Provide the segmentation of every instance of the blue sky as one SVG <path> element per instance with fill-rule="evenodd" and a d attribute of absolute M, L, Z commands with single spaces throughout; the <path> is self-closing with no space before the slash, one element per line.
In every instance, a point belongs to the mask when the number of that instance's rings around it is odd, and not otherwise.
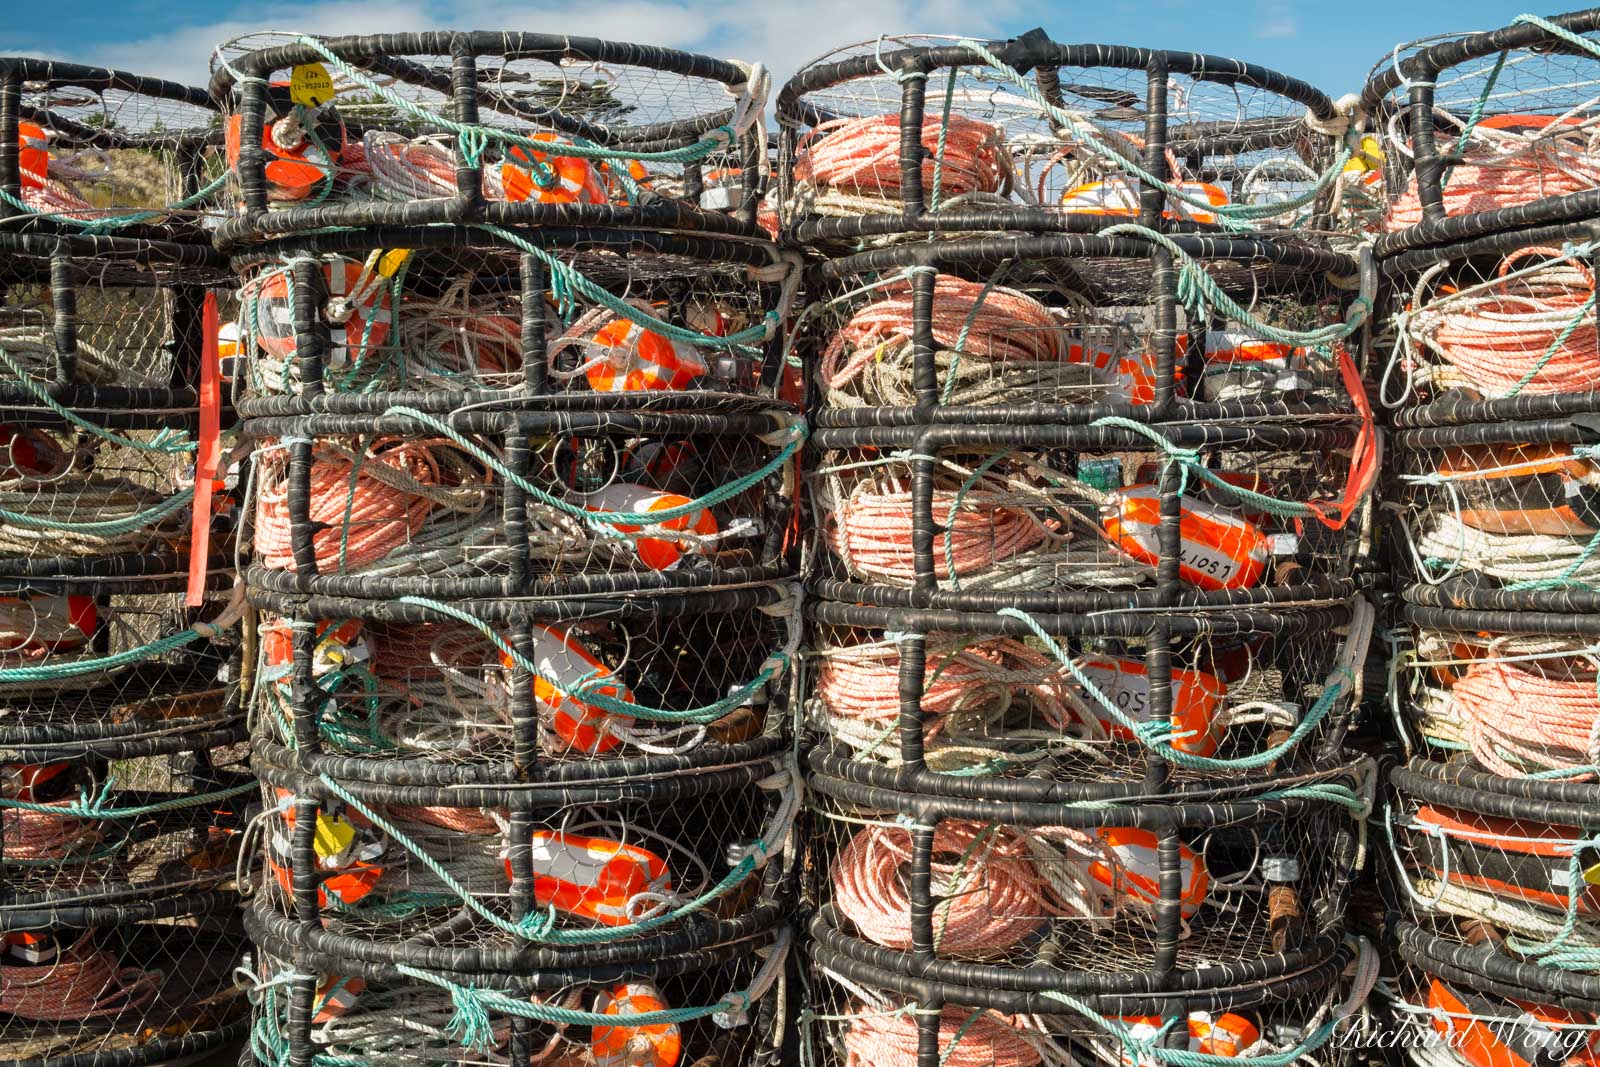
<path fill-rule="evenodd" d="M 682 47 L 768 63 L 780 80 L 806 60 L 832 47 L 889 33 L 915 31 L 1009 36 L 1041 24 L 1058 41 L 1115 43 L 1203 51 L 1263 63 L 1310 82 L 1334 95 L 1356 90 L 1373 64 L 1398 42 L 1442 32 L 1493 28 L 1530 9 L 1523 4 L 1490 0 L 1347 0 L 1332 4 L 1263 0 L 1078 0 L 1074 3 L 956 0 L 563 0 L 552 3 L 509 3 L 504 0 L 259 0 L 85 0 L 62 7 L 33 0 L 10 0 L 0 31 L 0 53 L 26 53 L 102 64 L 204 84 L 209 49 L 221 40 L 258 28 L 330 33 L 375 32 L 431 28 L 514 29 L 583 33 Z"/>

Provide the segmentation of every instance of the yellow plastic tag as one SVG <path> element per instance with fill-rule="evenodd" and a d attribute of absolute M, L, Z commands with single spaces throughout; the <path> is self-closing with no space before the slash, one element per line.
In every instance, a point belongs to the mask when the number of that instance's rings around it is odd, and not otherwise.
<path fill-rule="evenodd" d="M 1585 883 L 1593 885 L 1600 885 L 1600 863 L 1596 863 L 1585 869 L 1582 876 Z"/>
<path fill-rule="evenodd" d="M 381 276 L 386 278 L 391 277 L 402 267 L 412 254 L 412 249 L 392 249 L 383 253 L 376 265 L 376 272 Z"/>
<path fill-rule="evenodd" d="M 343 819 L 330 818 L 325 814 L 318 814 L 314 836 L 314 848 L 319 857 L 329 859 L 344 853 L 349 847 L 355 836 L 355 828 Z"/>
<path fill-rule="evenodd" d="M 1373 135 L 1366 135 L 1361 138 L 1359 148 L 1344 166 L 1344 171 L 1348 173 L 1361 173 L 1381 170 L 1383 163 L 1383 154 L 1379 141 Z"/>
<path fill-rule="evenodd" d="M 319 63 L 309 63 L 295 66 L 292 70 L 290 84 L 290 97 L 293 102 L 308 107 L 316 107 L 332 99 L 336 95 L 332 79 L 325 67 Z"/>

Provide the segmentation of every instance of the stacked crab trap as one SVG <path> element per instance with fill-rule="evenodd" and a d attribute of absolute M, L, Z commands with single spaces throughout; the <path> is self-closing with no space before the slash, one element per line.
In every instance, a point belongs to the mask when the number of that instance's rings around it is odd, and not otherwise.
<path fill-rule="evenodd" d="M 1600 184 L 1594 147 L 1600 84 L 1600 10 L 1542 19 L 1527 16 L 1499 31 L 1437 39 L 1397 50 L 1368 83 L 1364 104 L 1384 135 L 1387 231 L 1378 239 L 1386 358 L 1381 395 L 1395 429 L 1385 525 L 1402 582 L 1391 693 L 1394 723 L 1408 761 L 1392 770 L 1380 830 L 1390 854 L 1389 933 L 1396 960 L 1385 998 L 1418 1063 L 1484 1066 L 1591 1060 L 1600 1046 L 1600 850 L 1600 603 L 1595 594 L 1600 515 L 1596 508 L 1600 357 L 1596 336 L 1593 217 Z"/>
<path fill-rule="evenodd" d="M 663 1067 L 776 1063 L 790 932 L 784 924 L 800 778 L 788 753 L 783 689 L 799 637 L 794 471 L 804 432 L 797 407 L 779 399 L 778 322 L 799 278 L 755 222 L 764 163 L 762 69 L 663 49 L 566 36 L 474 33 L 323 39 L 258 36 L 222 48 L 212 78 L 235 179 L 217 237 L 238 275 L 236 405 L 250 454 L 241 545 L 250 608 L 252 753 L 264 800 L 246 923 L 254 944 L 250 1062 L 277 1065 L 396 1063 Z"/>
<path fill-rule="evenodd" d="M 812 428 L 806 475 L 810 526 L 804 719 L 808 732 L 808 1007 L 800 1038 L 809 1062 L 869 1067 L 1194 1062 L 1322 1049 L 1374 980 L 1372 952 L 1345 935 L 1343 897 L 1360 857 L 1360 820 L 1371 775 L 1342 748 L 1373 620 L 1356 578 L 1378 448 L 1355 345 L 1370 303 L 1358 263 L 1317 235 L 1349 163 L 1339 109 L 1313 88 L 1274 72 L 1212 56 L 1054 43 L 1038 30 L 1008 43 L 899 38 L 839 51 L 803 69 L 781 93 L 777 208 L 785 236 L 807 249 L 806 303 L 785 350 L 804 370 Z"/>
<path fill-rule="evenodd" d="M 233 886 L 238 845 L 256 786 L 246 766 L 244 711 L 229 662 L 235 646 L 226 537 L 234 506 L 218 466 L 219 393 L 200 404 L 202 371 L 226 267 L 198 223 L 223 170 L 211 133 L 216 115 L 204 91 L 112 71 L 28 59 L 0 60 L 0 533 L 0 1063 L 69 1067 L 153 1065 L 205 1053 L 243 1035 L 248 1007 L 231 980 L 244 943 Z"/>

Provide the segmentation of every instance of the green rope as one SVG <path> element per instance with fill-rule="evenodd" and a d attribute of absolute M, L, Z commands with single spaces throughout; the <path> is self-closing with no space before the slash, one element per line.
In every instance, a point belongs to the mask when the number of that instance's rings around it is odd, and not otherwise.
<path fill-rule="evenodd" d="M 1600 43 L 1570 31 L 1542 17 L 1531 14 L 1522 14 L 1513 19 L 1511 25 L 1527 24 L 1533 25 L 1570 44 L 1588 51 L 1596 57 L 1600 57 Z"/>
<path fill-rule="evenodd" d="M 52 531 L 89 536 L 116 536 L 126 534 L 152 526 L 185 507 L 192 501 L 194 490 L 192 486 L 174 494 L 156 505 L 124 518 L 80 523 L 41 518 L 0 508 L 0 521 L 28 529 Z"/>
<path fill-rule="evenodd" d="M 960 70 L 959 65 L 952 65 L 946 87 L 934 161 L 933 186 L 929 208 L 930 213 L 936 213 L 940 202 L 942 186 L 942 177 L 954 92 Z"/>
<path fill-rule="evenodd" d="M 156 657 L 184 646 L 205 635 L 199 629 L 191 628 L 135 648 L 100 658 L 0 669 L 0 685 L 25 682 L 51 681 L 101 672 Z"/>
<path fill-rule="evenodd" d="M 1256 769 L 1272 764 L 1291 751 L 1311 732 L 1333 707 L 1335 701 L 1354 685 L 1355 676 L 1349 668 L 1341 665 L 1335 668 L 1321 694 L 1284 741 L 1265 750 L 1245 756 L 1223 759 L 1203 756 L 1176 748 L 1169 742 L 1173 735 L 1171 723 L 1135 720 L 1099 689 L 1045 629 L 1029 615 L 1015 608 L 1003 608 L 997 614 L 1021 622 L 1039 639 L 1046 649 L 1071 675 L 1075 681 L 1107 714 L 1135 736 L 1137 740 L 1169 762 L 1191 769 L 1210 770 Z"/>
<path fill-rule="evenodd" d="M 186 209 L 199 203 L 223 186 L 229 174 L 225 171 L 191 196 L 167 205 L 161 209 L 140 211 L 129 214 L 90 220 L 78 219 L 67 213 L 38 211 L 19 198 L 0 188 L 0 200 L 34 217 L 54 219 L 89 233 L 118 229 L 160 217 L 173 211 Z"/>
<path fill-rule="evenodd" d="M 203 805 L 249 793 L 259 788 L 259 783 L 253 782 L 208 793 L 182 797 L 171 800 L 123 808 L 107 806 L 117 779 L 113 775 L 106 780 L 97 796 L 92 797 L 86 788 L 81 789 L 77 800 L 67 804 L 46 804 L 0 797 L 0 809 L 12 809 L 45 814 L 76 817 L 86 819 L 130 819 Z"/>
<path fill-rule="evenodd" d="M 1447 167 L 1441 179 L 1441 188 L 1447 186 L 1457 164 L 1461 161 L 1465 147 L 1483 116 L 1490 95 L 1502 72 L 1510 52 L 1502 50 L 1495 65 L 1488 76 L 1483 89 L 1469 114 L 1468 120 L 1458 138 Z"/>
<path fill-rule="evenodd" d="M 178 454 L 195 451 L 198 444 L 188 440 L 186 431 L 163 427 L 151 441 L 140 441 L 120 435 L 86 420 L 51 397 L 46 387 L 31 376 L 0 345 L 0 362 L 46 407 L 72 425 L 104 440 L 132 450 L 164 454 Z"/>
<path fill-rule="evenodd" d="M 1517 396 L 1545 367 L 1555 355 L 1567 342 L 1585 319 L 1596 308 L 1596 294 L 1592 292 L 1574 316 L 1565 326 L 1558 336 L 1554 338 L 1540 358 L 1505 395 L 1509 397 Z"/>

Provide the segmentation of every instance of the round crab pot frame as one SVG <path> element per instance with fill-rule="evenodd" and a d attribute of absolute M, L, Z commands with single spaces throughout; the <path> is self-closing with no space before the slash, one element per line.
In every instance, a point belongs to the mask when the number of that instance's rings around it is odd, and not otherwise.
<path fill-rule="evenodd" d="M 223 246 L 283 233 L 333 226 L 463 223 L 655 227 L 752 235 L 765 160 L 763 117 L 768 81 L 764 69 L 668 49 L 555 34 L 439 32 L 322 38 L 260 35 L 270 46 L 246 51 L 247 41 L 224 47 L 209 88 L 223 105 L 239 213 L 219 226 L 216 237 Z"/>
<path fill-rule="evenodd" d="M 799 803 L 797 772 L 782 759 L 750 760 L 690 776 L 626 777 L 598 784 L 505 786 L 347 785 L 290 769 L 295 754 L 258 744 L 254 766 L 263 779 L 262 870 L 250 920 L 277 940 L 332 957 L 430 969 L 524 975 L 551 968 L 623 965 L 642 969 L 677 956 L 747 936 L 780 922 L 796 859 L 790 834 Z"/>
<path fill-rule="evenodd" d="M 1548 992 L 1522 988 L 1510 982 L 1487 982 L 1458 971 L 1445 976 L 1434 973 L 1432 962 L 1418 960 L 1397 982 L 1390 981 L 1376 991 L 1375 1006 L 1388 1029 L 1382 1033 L 1403 1060 L 1419 1067 L 1529 1067 L 1541 1063 L 1590 1063 L 1600 1049 L 1592 1001 L 1583 1005 L 1555 1006 Z"/>
<path fill-rule="evenodd" d="M 1557 417 L 1595 410 L 1595 375 L 1600 366 L 1596 337 L 1594 266 L 1597 231 L 1591 220 L 1493 234 L 1451 245 L 1405 252 L 1378 262 L 1387 299 L 1386 329 L 1375 330 L 1380 348 L 1386 349 L 1378 396 L 1400 428 Z"/>
<path fill-rule="evenodd" d="M 1154 240 L 1145 232 L 949 240 L 876 249 L 816 264 L 809 273 L 803 325 L 789 343 L 815 368 L 811 385 L 817 426 L 887 426 L 970 423 L 1085 425 L 1110 416 L 1145 423 L 1169 420 L 1206 421 L 1367 415 L 1359 370 L 1342 340 L 1359 332 L 1370 303 L 1372 274 L 1355 259 L 1310 243 L 1181 234 Z"/>
<path fill-rule="evenodd" d="M 1600 789 L 1591 783 L 1502 778 L 1464 763 L 1414 759 L 1390 772 L 1391 797 L 1384 813 L 1386 844 L 1392 855 L 1391 923 L 1399 957 L 1407 964 L 1448 982 L 1459 978 L 1479 990 L 1524 998 L 1539 1004 L 1592 1010 L 1600 994 L 1600 922 L 1600 895 L 1587 872 L 1600 860 L 1594 828 L 1600 825 Z"/>
<path fill-rule="evenodd" d="M 790 585 L 763 585 L 657 597 L 625 594 L 598 598 L 437 602 L 303 598 L 253 590 L 251 599 L 262 606 L 252 678 L 258 747 L 288 754 L 295 766 L 352 784 L 510 787 L 668 774 L 774 757 L 783 745 L 787 680 L 799 637 L 797 594 Z"/>
<path fill-rule="evenodd" d="M 206 240 L 201 218 L 218 210 L 224 174 L 215 106 L 204 90 L 126 72 L 29 57 L 0 57 L 0 227 L 42 234 L 118 233 L 137 238 Z"/>
<path fill-rule="evenodd" d="M 779 125 L 778 207 L 790 236 L 805 244 L 853 243 L 857 238 L 914 233 L 1023 229 L 1085 232 L 1122 219 L 1165 230 L 1319 219 L 1327 212 L 1329 185 L 1345 160 L 1333 166 L 1337 136 L 1348 124 L 1326 96 L 1302 82 L 1266 69 L 1219 57 L 1114 46 L 1057 44 L 1036 30 L 1007 41 L 956 41 L 947 38 L 895 37 L 835 51 L 799 71 L 777 97 Z"/>
<path fill-rule="evenodd" d="M 1350 1051 L 1334 1041 L 1337 1026 L 1358 1006 L 1363 987 L 1376 977 L 1376 959 L 1369 947 L 1361 950 L 1362 968 L 1351 974 L 1354 954 L 1347 945 L 1334 958 L 1289 978 L 1246 986 L 1178 992 L 1065 996 L 1041 992 L 986 991 L 980 1003 L 961 1002 L 961 990 L 872 969 L 823 949 L 813 952 L 810 969 L 803 975 L 806 1000 L 815 1006 L 802 1025 L 800 1040 L 812 1063 L 858 1067 L 939 1067 L 942 1063 L 973 1067 L 1061 1067 L 1098 1061 L 1112 1066 L 1168 1062 L 1163 1053 L 1198 1053 L 1225 1058 L 1289 1052 L 1323 1053 L 1318 1062 L 1349 1063 Z M 1123 1037 L 1143 1046 L 1136 1057 L 1123 1044 Z"/>
<path fill-rule="evenodd" d="M 233 259 L 242 279 L 236 332 L 243 366 L 235 378 L 245 416 L 321 411 L 349 412 L 383 397 L 410 403 L 429 393 L 454 397 L 456 407 L 511 393 L 528 406 L 575 409 L 736 407 L 778 385 L 776 329 L 795 287 L 782 282 L 795 271 L 771 243 L 631 228 L 507 230 L 497 226 L 378 228 L 294 237 L 251 248 Z"/>
<path fill-rule="evenodd" d="M 1345 597 L 1365 540 L 1366 497 L 1376 472 L 1378 441 L 1371 423 L 1353 427 L 1303 420 L 1291 423 L 1134 424 L 845 428 L 815 430 L 810 441 L 820 452 L 807 471 L 820 564 L 813 587 L 828 599 L 890 607 L 986 612 L 1003 608 L 1049 612 L 1136 608 L 1246 607 Z"/>
<path fill-rule="evenodd" d="M 1356 597 L 1341 604 L 1195 613 L 979 614 L 871 608 L 813 599 L 806 607 L 814 632 L 807 668 L 814 681 L 806 722 L 831 744 L 813 754 L 827 773 L 865 785 L 916 790 L 919 794 L 1037 802 L 1203 791 L 1221 776 L 1231 783 L 1286 779 L 1337 761 L 1351 711 L 1360 702 L 1360 678 L 1375 615 L 1365 599 Z"/>
<path fill-rule="evenodd" d="M 448 970 L 360 962 L 292 948 L 247 917 L 262 950 L 253 1003 L 253 1029 L 241 1066 L 320 1063 L 326 1057 L 363 1062 L 391 1059 L 437 1067 L 486 1059 L 526 1067 L 536 1063 L 609 1062 L 776 1067 L 785 1031 L 785 967 L 792 935 L 786 927 L 755 931 L 731 942 L 642 964 L 614 964 L 583 968 L 558 965 L 518 974 L 474 970 L 467 965 Z"/>
<path fill-rule="evenodd" d="M 956 1002 L 988 1006 L 991 993 L 1132 994 L 1210 989 L 1287 978 L 1332 958 L 1343 940 L 1344 895 L 1357 863 L 1363 767 L 1337 767 L 1266 792 L 1215 791 L 1211 800 L 1074 804 L 929 797 L 848 782 L 814 759 L 808 789 L 820 801 L 813 807 L 810 896 L 818 908 L 811 932 L 820 952 L 962 990 Z M 1046 1011 L 1041 998 L 1025 1010 Z"/>
<path fill-rule="evenodd" d="M 204 319 L 208 293 L 229 283 L 225 259 L 204 245 L 121 236 L 0 233 L 0 398 L 12 418 L 31 412 L 48 419 L 65 408 L 102 426 L 154 430 L 192 420 L 204 344 Z"/>
<path fill-rule="evenodd" d="M 255 444 L 242 540 L 255 554 L 245 576 L 251 585 L 281 591 L 370 598 L 576 596 L 750 585 L 786 578 L 792 573 L 794 466 L 805 430 L 791 415 L 759 408 L 736 414 L 613 413 L 575 414 L 477 408 L 432 413 L 398 404 L 379 413 L 249 419 L 239 432 Z"/>
<path fill-rule="evenodd" d="M 1377 240 L 1378 255 L 1471 238 L 1506 230 L 1591 217 L 1600 198 L 1600 170 L 1594 159 L 1593 87 L 1600 82 L 1600 11 L 1589 9 L 1543 18 L 1525 14 L 1503 29 L 1399 46 L 1393 55 L 1405 57 L 1381 63 L 1363 91 L 1359 107 L 1378 126 L 1385 156 L 1384 185 L 1389 203 L 1384 222 L 1389 232 Z"/>
<path fill-rule="evenodd" d="M 244 1035 L 248 1024 L 246 1002 L 235 987 L 233 969 L 246 946 L 237 922 L 237 897 L 231 892 L 199 892 L 157 900 L 87 908 L 68 916 L 50 909 L 30 915 L 0 907 L 0 935 L 6 946 L 0 969 L 6 981 L 0 1000 L 6 1023 L 0 1042 L 0 1064 L 12 1067 L 153 1067 L 224 1049 Z"/>

